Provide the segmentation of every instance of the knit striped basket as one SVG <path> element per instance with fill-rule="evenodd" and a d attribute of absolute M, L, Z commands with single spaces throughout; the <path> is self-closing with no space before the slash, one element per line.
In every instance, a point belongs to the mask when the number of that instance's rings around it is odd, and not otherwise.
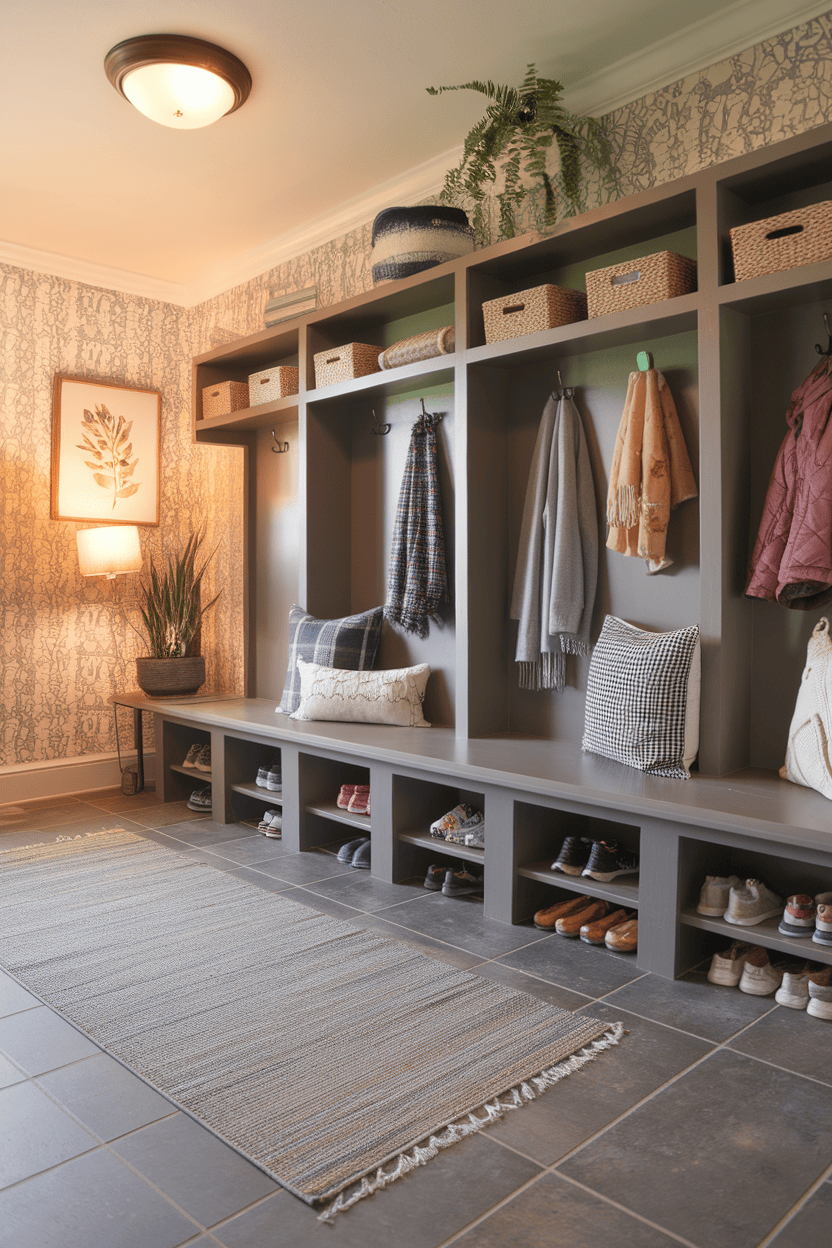
<path fill-rule="evenodd" d="M 374 220 L 372 232 L 372 276 L 374 284 L 405 278 L 439 264 L 464 256 L 474 250 L 475 236 L 463 211 L 456 208 L 439 205 L 422 205 L 414 207 L 394 207 L 383 210 Z"/>

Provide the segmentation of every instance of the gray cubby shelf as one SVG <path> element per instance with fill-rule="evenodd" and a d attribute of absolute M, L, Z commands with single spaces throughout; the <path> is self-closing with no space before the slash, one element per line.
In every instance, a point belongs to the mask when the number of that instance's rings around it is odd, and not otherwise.
<path fill-rule="evenodd" d="M 370 835 L 371 825 L 370 817 L 339 808 L 335 803 L 317 803 L 305 805 L 306 813 L 314 815 L 355 828 Z"/>
<path fill-rule="evenodd" d="M 270 792 L 266 789 L 251 783 L 233 783 L 229 786 L 232 791 L 255 799 L 271 805 L 282 806 L 282 795 L 274 792 Z"/>
<path fill-rule="evenodd" d="M 519 876 L 579 894 L 587 894 L 629 909 L 639 909 L 639 874 L 618 878 L 609 882 L 602 882 L 589 877 L 575 876 L 553 871 L 549 868 L 550 859 L 518 867 L 517 872 Z"/>
<path fill-rule="evenodd" d="M 185 767 L 181 765 L 170 763 L 169 769 L 196 780 L 210 783 L 212 778 L 212 772 L 190 767 Z"/>
<path fill-rule="evenodd" d="M 815 961 L 832 964 L 832 947 L 818 944 L 808 938 L 791 938 L 782 936 L 778 931 L 779 917 L 770 918 L 752 926 L 742 926 L 731 924 L 720 918 L 701 915 L 693 907 L 681 910 L 680 920 L 683 925 L 720 935 L 728 942 L 740 940 L 753 945 L 757 944 L 789 956 L 796 962 Z"/>
<path fill-rule="evenodd" d="M 423 847 L 438 855 L 454 857 L 483 865 L 485 860 L 485 850 L 449 841 L 442 838 L 433 837 L 426 833 L 410 832 L 399 832 L 398 839 L 412 845 Z"/>

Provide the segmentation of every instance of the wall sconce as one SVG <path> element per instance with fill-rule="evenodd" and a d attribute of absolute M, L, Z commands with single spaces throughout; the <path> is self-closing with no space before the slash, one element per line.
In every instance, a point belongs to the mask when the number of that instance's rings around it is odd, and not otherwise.
<path fill-rule="evenodd" d="M 177 129 L 203 128 L 240 107 L 250 95 L 252 81 L 248 69 L 235 55 L 216 45 L 190 36 L 156 34 L 125 39 L 109 51 L 104 61 L 105 72 L 112 85 L 144 115 L 160 124 Z"/>
<path fill-rule="evenodd" d="M 77 530 L 76 535 L 80 571 L 82 576 L 103 576 L 112 581 L 118 574 L 141 571 L 142 557 L 137 526 L 106 526 Z"/>

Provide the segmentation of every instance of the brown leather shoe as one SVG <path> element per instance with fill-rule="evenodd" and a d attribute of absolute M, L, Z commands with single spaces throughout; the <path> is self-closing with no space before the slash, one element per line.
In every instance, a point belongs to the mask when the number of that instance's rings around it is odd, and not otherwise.
<path fill-rule="evenodd" d="M 598 945 L 604 944 L 606 932 L 611 928 L 623 923 L 634 917 L 621 908 L 606 915 L 605 917 L 583 925 L 580 929 L 580 939 L 588 943 Z"/>
<path fill-rule="evenodd" d="M 605 901 L 592 898 L 585 907 L 569 916 L 556 920 L 556 930 L 558 934 L 572 938 L 578 938 L 581 927 L 606 915 L 609 909 L 609 904 Z"/>
<path fill-rule="evenodd" d="M 605 937 L 605 943 L 608 948 L 621 952 L 633 952 L 637 949 L 638 926 L 638 919 L 631 919 L 609 930 Z"/>
<path fill-rule="evenodd" d="M 591 901 L 589 896 L 584 895 L 557 903 L 547 908 L 539 910 L 534 916 L 533 920 L 536 927 L 546 931 L 554 930 L 558 919 L 575 913 L 586 907 Z"/>

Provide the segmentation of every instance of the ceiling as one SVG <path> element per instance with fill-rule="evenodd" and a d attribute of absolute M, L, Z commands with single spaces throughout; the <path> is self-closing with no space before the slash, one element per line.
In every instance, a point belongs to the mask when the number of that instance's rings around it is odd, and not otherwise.
<path fill-rule="evenodd" d="M 563 80 L 569 107 L 597 115 L 829 9 L 829 0 L 813 5 L 793 0 L 583 0 L 351 0 L 325 4 L 292 0 L 62 0 L 0 0 L 0 107 L 3 123 L 0 205 L 0 260 L 190 305 L 372 217 L 390 203 L 411 202 L 439 186 L 466 132 L 482 113 L 482 97 L 469 93 L 430 98 L 424 88 L 479 78 L 519 82 L 529 60 L 545 75 Z M 191 34 L 225 46 L 248 65 L 255 85 L 243 108 L 206 129 L 180 132 L 157 126 L 135 111 L 109 84 L 101 66 L 109 48 L 129 36 L 157 32 Z"/>

